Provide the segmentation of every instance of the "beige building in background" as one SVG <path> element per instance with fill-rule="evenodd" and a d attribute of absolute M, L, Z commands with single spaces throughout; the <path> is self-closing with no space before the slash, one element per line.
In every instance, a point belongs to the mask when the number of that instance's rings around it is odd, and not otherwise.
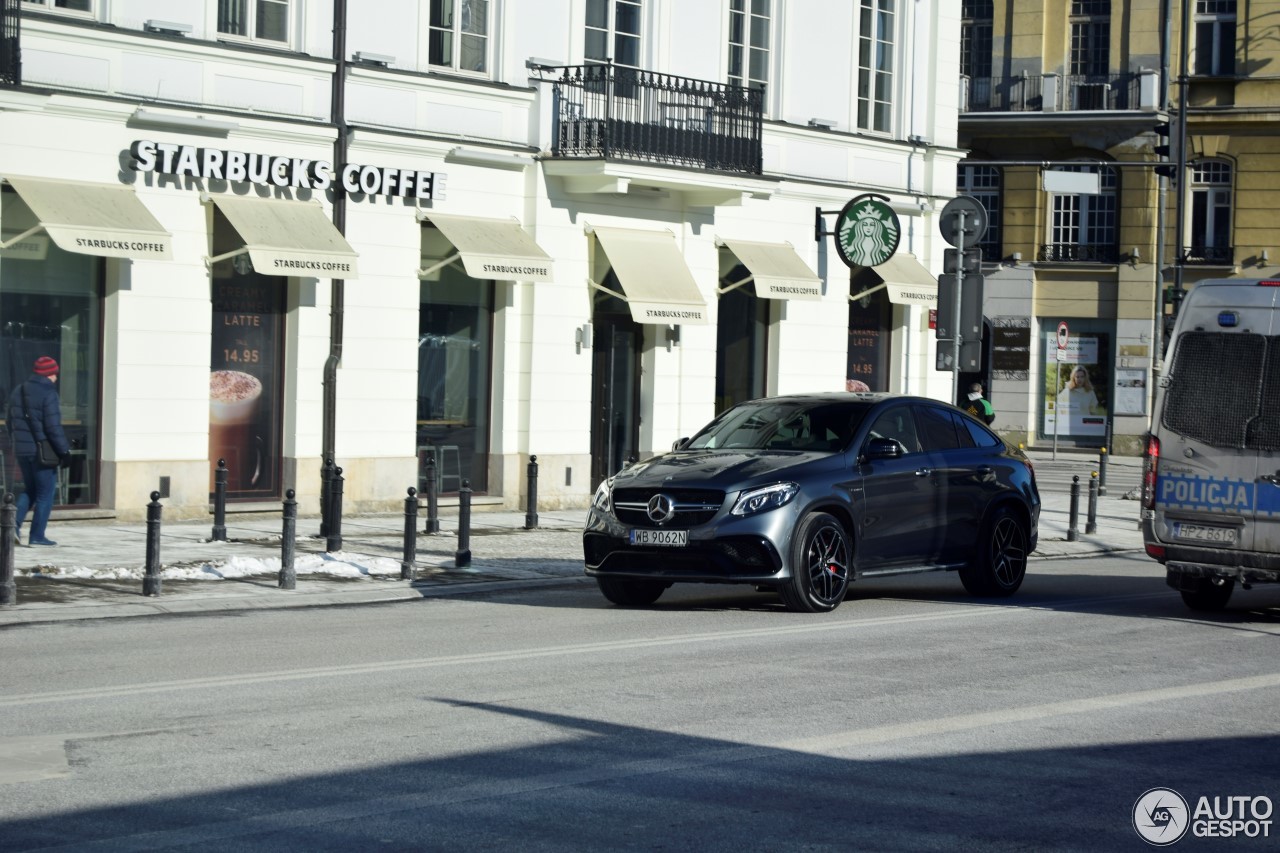
<path fill-rule="evenodd" d="M 1160 366 L 1165 328 L 1156 315 L 1172 310 L 1179 282 L 1184 290 L 1206 278 L 1267 276 L 1280 260 L 1280 220 L 1273 214 L 1280 159 L 1280 43 L 1266 33 L 1280 11 L 1280 2 L 1217 0 L 1140 0 L 964 0 L 959 145 L 970 153 L 960 168 L 959 191 L 983 200 L 992 223 L 983 238 L 986 330 L 983 369 L 1004 435 L 1030 445 L 1099 447 L 1112 427 L 1114 453 L 1139 454 Z M 1185 163 L 1173 184 L 1157 175 L 1157 165 L 1169 161 L 1168 173 L 1179 173 L 1179 113 L 1183 87 L 1187 105 Z M 1163 155 L 1156 127 L 1168 124 L 1172 151 Z M 1059 348 L 1058 334 L 1065 323 L 1067 347 Z M 1190 21 L 1183 60 L 1183 18 Z"/>

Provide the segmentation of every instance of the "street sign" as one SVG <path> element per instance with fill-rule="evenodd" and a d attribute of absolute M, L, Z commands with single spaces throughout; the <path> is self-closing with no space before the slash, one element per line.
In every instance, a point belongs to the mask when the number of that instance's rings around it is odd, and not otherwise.
<path fill-rule="evenodd" d="M 967 249 L 975 247 L 989 226 L 987 211 L 980 201 L 970 196 L 959 196 L 947 202 L 939 216 L 939 227 L 941 235 L 948 244 L 960 249 Z"/>
<path fill-rule="evenodd" d="M 1061 321 L 1058 325 L 1057 332 L 1057 346 L 1059 351 L 1064 351 L 1068 348 L 1069 340 L 1069 334 L 1068 325 L 1065 321 Z"/>

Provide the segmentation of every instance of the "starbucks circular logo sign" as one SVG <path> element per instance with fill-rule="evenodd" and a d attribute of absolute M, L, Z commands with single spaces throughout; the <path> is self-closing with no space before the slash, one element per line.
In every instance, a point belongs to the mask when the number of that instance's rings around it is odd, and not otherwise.
<path fill-rule="evenodd" d="M 836 247 L 841 258 L 849 267 L 874 267 L 887 261 L 896 251 L 900 238 L 900 224 L 897 216 L 882 196 L 867 194 L 856 197 L 848 202 L 840 212 L 836 226 Z"/>

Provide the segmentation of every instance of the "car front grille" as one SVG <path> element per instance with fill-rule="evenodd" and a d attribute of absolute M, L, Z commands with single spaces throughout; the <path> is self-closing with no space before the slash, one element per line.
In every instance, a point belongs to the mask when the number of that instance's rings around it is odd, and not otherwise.
<path fill-rule="evenodd" d="M 688 547 L 633 547 L 627 539 L 607 536 L 599 533 L 586 533 L 584 537 L 584 553 L 586 565 L 603 571 L 625 574 L 640 574 L 651 573 L 665 577 L 690 576 L 728 579 L 743 575 L 755 577 L 774 574 L 781 568 L 781 562 L 773 546 L 764 538 L 745 536 L 730 537 L 704 542 L 691 542 Z"/>
<path fill-rule="evenodd" d="M 723 491 L 699 489 L 651 489 L 625 488 L 615 490 L 612 496 L 613 509 L 619 521 L 630 526 L 653 527 L 654 523 L 648 516 L 647 509 L 650 499 L 659 493 L 670 497 L 675 506 L 675 514 L 671 520 L 661 526 L 665 529 L 687 529 L 704 524 L 711 520 L 724 504 L 725 495 Z"/>

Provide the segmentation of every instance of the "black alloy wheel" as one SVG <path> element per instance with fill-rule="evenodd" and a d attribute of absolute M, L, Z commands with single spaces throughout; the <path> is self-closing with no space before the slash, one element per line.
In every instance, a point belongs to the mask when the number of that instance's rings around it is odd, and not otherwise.
<path fill-rule="evenodd" d="M 968 592 L 974 595 L 1004 597 L 1014 594 L 1023 582 L 1027 566 L 1029 537 L 1025 525 L 1009 507 L 1003 506 L 996 509 L 989 519 L 979 539 L 977 552 L 970 564 L 960 570 L 961 581 Z"/>
<path fill-rule="evenodd" d="M 851 577 L 851 540 L 845 528 L 831 514 L 816 512 L 807 515 L 801 520 L 794 534 L 791 560 L 792 576 L 780 589 L 784 604 L 790 611 L 811 613 L 828 612 L 839 606 L 847 592 Z"/>

